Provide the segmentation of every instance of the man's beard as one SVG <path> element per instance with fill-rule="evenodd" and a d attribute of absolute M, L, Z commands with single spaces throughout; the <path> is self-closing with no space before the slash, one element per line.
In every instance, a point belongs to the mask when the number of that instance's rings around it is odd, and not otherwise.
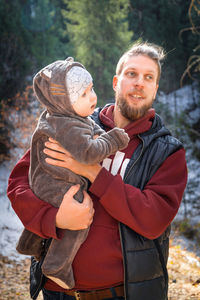
<path fill-rule="evenodd" d="M 129 120 L 134 121 L 144 116 L 149 109 L 151 108 L 154 101 L 154 99 L 148 103 L 143 104 L 142 106 L 138 108 L 133 106 L 133 107 L 128 105 L 127 101 L 120 95 L 117 93 L 116 92 L 115 98 L 118 108 L 119 108 L 122 115 L 124 117 Z"/>

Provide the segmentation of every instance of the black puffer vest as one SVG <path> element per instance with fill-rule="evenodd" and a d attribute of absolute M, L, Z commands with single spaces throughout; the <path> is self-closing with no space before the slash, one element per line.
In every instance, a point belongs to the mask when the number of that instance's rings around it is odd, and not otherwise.
<path fill-rule="evenodd" d="M 168 286 L 168 277 L 166 265 L 168 257 L 170 227 L 158 238 L 154 240 L 150 240 L 138 234 L 124 224 L 120 223 L 119 227 L 124 263 L 124 273 L 125 295 L 125 300 L 167 300 Z M 142 190 L 157 170 L 168 156 L 182 148 L 182 144 L 170 134 L 169 130 L 165 128 L 159 116 L 156 115 L 150 130 L 138 136 L 141 140 L 141 144 L 136 149 L 127 167 L 124 178 L 124 182 L 132 185 Z M 30 290 L 31 298 L 35 300 L 37 297 L 46 280 L 45 276 L 41 273 L 41 267 L 42 261 L 39 262 L 32 258 L 30 270 Z M 101 108 L 95 111 L 93 118 L 103 129 L 103 124 L 100 122 L 99 115 Z M 47 252 L 48 246 L 45 248 Z"/>
<path fill-rule="evenodd" d="M 167 300 L 168 288 L 168 275 L 166 266 L 168 257 L 169 247 L 169 241 L 170 227 L 158 238 L 154 240 L 150 240 L 138 234 L 124 224 L 120 223 L 119 226 L 124 262 L 124 268 L 125 296 L 126 300 Z M 134 153 L 127 167 L 124 178 L 124 182 L 132 185 L 143 190 L 146 184 L 151 178 L 167 157 L 178 150 L 183 147 L 181 143 L 170 134 L 169 130 L 165 128 L 159 116 L 156 113 L 152 126 L 150 130 L 138 136 L 140 138 L 141 142 Z M 99 119 L 99 110 L 95 112 L 93 118 L 101 127 L 102 125 Z"/>

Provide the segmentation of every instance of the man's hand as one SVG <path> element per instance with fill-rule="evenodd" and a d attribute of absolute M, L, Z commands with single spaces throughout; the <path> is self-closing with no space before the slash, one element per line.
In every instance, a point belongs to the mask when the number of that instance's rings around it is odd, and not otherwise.
<path fill-rule="evenodd" d="M 66 193 L 63 198 L 62 202 L 58 210 L 56 217 L 56 227 L 63 229 L 75 230 L 79 230 L 88 228 L 92 222 L 93 220 L 94 210 L 92 201 L 89 195 L 84 191 L 84 198 L 82 203 L 80 203 L 73 198 L 73 197 L 78 191 L 80 187 L 80 185 L 75 185 L 70 188 Z"/>
<path fill-rule="evenodd" d="M 51 138 L 48 139 L 50 140 L 46 142 L 45 145 L 44 153 L 51 157 L 52 158 L 46 158 L 46 162 L 52 165 L 61 167 L 69 169 L 73 172 L 79 175 L 83 176 L 87 178 L 92 182 L 94 181 L 101 169 L 101 166 L 98 164 L 93 165 L 89 165 L 83 164 L 75 160 L 70 153 L 66 150 L 56 141 Z"/>

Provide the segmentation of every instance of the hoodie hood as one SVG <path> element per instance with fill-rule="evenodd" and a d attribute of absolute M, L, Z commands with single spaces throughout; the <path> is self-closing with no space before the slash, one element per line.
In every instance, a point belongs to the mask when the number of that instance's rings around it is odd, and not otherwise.
<path fill-rule="evenodd" d="M 151 128 L 153 120 L 155 117 L 155 111 L 152 107 L 151 109 L 149 109 L 143 117 L 135 121 L 129 123 L 124 129 L 129 136 L 130 139 L 134 137 L 135 135 L 143 133 L 147 131 Z M 101 110 L 99 118 L 104 125 L 106 130 L 109 130 L 115 127 L 113 116 L 114 105 L 107 105 Z"/>

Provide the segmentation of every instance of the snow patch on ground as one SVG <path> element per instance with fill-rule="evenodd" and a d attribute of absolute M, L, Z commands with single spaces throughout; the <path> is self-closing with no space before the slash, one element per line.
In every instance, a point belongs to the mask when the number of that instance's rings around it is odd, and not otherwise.
<path fill-rule="evenodd" d="M 0 254 L 4 255 L 16 260 L 19 259 L 23 259 L 26 257 L 22 255 L 17 254 L 16 249 L 15 249 L 17 241 L 21 232 L 23 228 L 23 226 L 21 222 L 15 213 L 11 206 L 11 204 L 7 197 L 6 193 L 7 187 L 8 178 L 11 171 L 10 164 L 10 162 L 6 162 L 0 165 L 0 180 L 1 184 L 0 191 L 0 208 L 1 206 L 0 215 Z"/>

